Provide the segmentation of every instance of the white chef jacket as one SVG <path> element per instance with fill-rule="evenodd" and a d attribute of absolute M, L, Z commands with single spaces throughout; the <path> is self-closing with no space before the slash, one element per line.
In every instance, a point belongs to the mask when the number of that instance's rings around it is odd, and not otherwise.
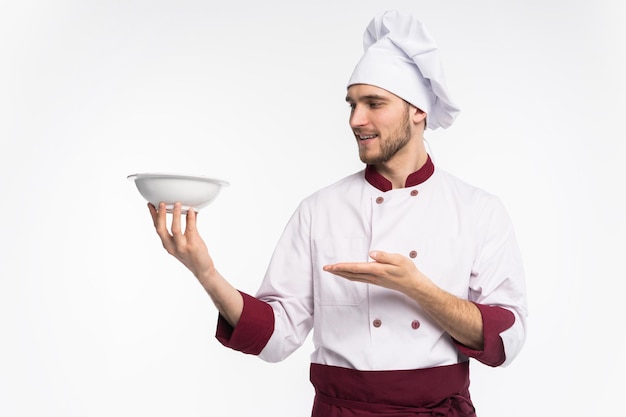
<path fill-rule="evenodd" d="M 262 359 L 273 362 L 283 360 L 301 345 L 313 329 L 314 352 L 310 355 L 312 363 L 362 370 L 391 370 L 416 369 L 455 364 L 481 354 L 464 347 L 454 340 L 423 311 L 417 303 L 400 292 L 369 284 L 353 282 L 324 271 L 322 266 L 336 262 L 367 262 L 370 249 L 408 256 L 422 272 L 443 289 L 459 297 L 476 303 L 480 307 L 486 334 L 491 327 L 487 307 L 495 307 L 511 316 L 509 323 L 497 330 L 496 336 L 504 351 L 504 359 L 491 365 L 508 365 L 519 352 L 525 340 L 526 302 L 523 266 L 511 221 L 498 198 L 466 183 L 440 169 L 435 170 L 425 181 L 410 187 L 382 191 L 367 181 L 364 171 L 353 174 L 311 195 L 301 203 L 289 221 L 276 247 L 263 282 L 255 298 L 271 305 L 274 323 L 271 335 L 259 353 Z"/>

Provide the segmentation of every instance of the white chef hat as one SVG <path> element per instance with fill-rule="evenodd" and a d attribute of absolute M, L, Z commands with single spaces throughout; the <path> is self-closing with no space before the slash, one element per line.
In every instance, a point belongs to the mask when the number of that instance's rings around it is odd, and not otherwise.
<path fill-rule="evenodd" d="M 444 75 L 437 46 L 421 22 L 409 15 L 392 10 L 375 17 L 367 27 L 363 39 L 365 52 L 354 70 L 347 87 L 356 84 L 367 84 L 382 88 L 398 96 L 426 113 L 428 128 L 435 129 L 439 127 L 446 128 L 450 126 L 460 111 L 449 97 L 446 88 Z"/>

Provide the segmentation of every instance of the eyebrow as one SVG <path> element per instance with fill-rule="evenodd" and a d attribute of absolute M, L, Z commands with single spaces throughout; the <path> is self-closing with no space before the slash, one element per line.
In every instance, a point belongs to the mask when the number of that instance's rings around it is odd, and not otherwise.
<path fill-rule="evenodd" d="M 385 100 L 386 102 L 387 98 L 385 96 L 374 94 L 370 94 L 368 95 L 360 96 L 357 101 L 377 100 Z M 350 96 L 346 96 L 345 101 L 348 102 L 354 102 L 354 101 Z"/>

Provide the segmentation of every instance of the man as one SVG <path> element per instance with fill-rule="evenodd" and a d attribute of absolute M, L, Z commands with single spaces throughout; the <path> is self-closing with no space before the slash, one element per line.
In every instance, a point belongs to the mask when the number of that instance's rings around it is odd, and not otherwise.
<path fill-rule="evenodd" d="M 419 415 L 476 416 L 469 394 L 469 357 L 494 367 L 510 363 L 519 352 L 525 339 L 526 301 L 523 268 L 511 223 L 499 199 L 435 167 L 424 146 L 423 130 L 450 126 L 459 112 L 448 96 L 435 43 L 419 21 L 392 10 L 374 18 L 365 32 L 365 51 L 348 84 L 346 99 L 351 108 L 350 122 L 365 169 L 316 192 L 301 203 L 287 225 L 275 249 L 263 283 L 254 298 L 235 289 L 219 274 L 196 228 L 196 212 L 189 210 L 183 232 L 180 205 L 175 205 L 170 232 L 167 227 L 165 206 L 149 207 L 154 223 L 165 249 L 189 268 L 207 291 L 219 311 L 217 338 L 226 346 L 275 362 L 284 359 L 302 344 L 312 329 L 315 349 L 311 357 L 311 380 L 316 392 L 312 416 L 412 416 Z"/>

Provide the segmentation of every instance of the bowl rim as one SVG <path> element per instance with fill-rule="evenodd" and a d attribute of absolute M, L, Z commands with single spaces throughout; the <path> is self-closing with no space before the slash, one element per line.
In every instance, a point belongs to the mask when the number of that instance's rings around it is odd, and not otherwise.
<path fill-rule="evenodd" d="M 209 182 L 218 184 L 224 186 L 230 185 L 228 181 L 216 178 L 200 175 L 194 175 L 182 174 L 159 172 L 146 172 L 142 173 L 137 173 L 126 176 L 128 180 L 133 181 L 140 179 L 185 179 Z"/>

